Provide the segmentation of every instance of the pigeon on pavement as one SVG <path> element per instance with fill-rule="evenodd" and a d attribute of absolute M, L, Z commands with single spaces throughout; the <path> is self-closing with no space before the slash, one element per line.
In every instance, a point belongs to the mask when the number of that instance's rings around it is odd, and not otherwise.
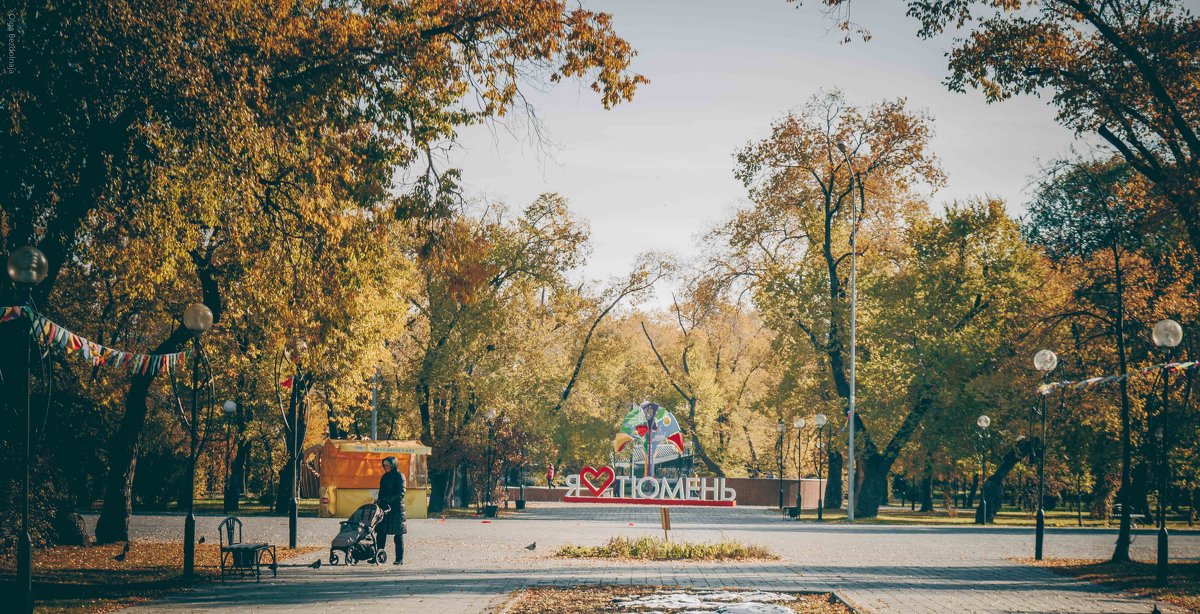
<path fill-rule="evenodd" d="M 318 559 L 308 566 L 314 569 L 319 569 L 322 564 L 322 560 Z"/>
<path fill-rule="evenodd" d="M 537 545 L 536 542 L 534 542 L 524 548 L 531 551 L 535 551 Z"/>
<path fill-rule="evenodd" d="M 113 561 L 123 562 L 126 560 L 126 556 L 130 550 L 130 546 L 129 542 L 126 542 L 123 549 L 121 553 L 113 557 Z"/>

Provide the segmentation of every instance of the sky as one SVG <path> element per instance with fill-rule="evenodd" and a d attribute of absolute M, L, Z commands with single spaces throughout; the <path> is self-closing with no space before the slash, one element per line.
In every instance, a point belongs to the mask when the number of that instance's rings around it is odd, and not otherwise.
<path fill-rule="evenodd" d="M 747 203 L 745 189 L 733 176 L 735 150 L 768 135 L 770 123 L 823 89 L 841 89 L 851 104 L 868 105 L 885 99 L 906 98 L 910 108 L 927 110 L 934 118 L 932 149 L 940 158 L 949 183 L 933 195 L 934 206 L 973 196 L 1003 197 L 1014 216 L 1023 212 L 1031 179 L 1044 164 L 1069 154 L 1075 135 L 1054 122 L 1054 111 L 1044 100 L 1028 96 L 988 105 L 980 92 L 952 93 L 943 84 L 951 37 L 925 42 L 916 37 L 917 23 L 904 15 L 901 0 L 854 0 L 852 19 L 871 30 L 872 40 L 841 44 L 842 35 L 821 10 L 819 0 L 810 0 L 799 7 L 782 0 L 588 0 L 583 6 L 612 14 L 614 29 L 639 51 L 632 68 L 652 81 L 639 89 L 633 101 L 606 111 L 585 83 L 566 82 L 545 90 L 527 92 L 539 116 L 544 146 L 523 126 L 476 126 L 462 130 L 448 161 L 463 172 L 468 194 L 519 209 L 547 191 L 566 196 L 574 212 L 590 224 L 593 252 L 579 276 L 600 281 L 628 272 L 636 254 L 650 250 L 671 252 L 684 259 L 698 257 L 698 236 Z"/>

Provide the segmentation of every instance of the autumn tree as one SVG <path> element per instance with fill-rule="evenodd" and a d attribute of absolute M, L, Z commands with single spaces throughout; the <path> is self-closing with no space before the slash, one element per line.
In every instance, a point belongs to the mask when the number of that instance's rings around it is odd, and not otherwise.
<path fill-rule="evenodd" d="M 434 449 L 430 467 L 431 505 L 435 510 L 449 504 L 454 472 L 463 458 L 462 451 L 479 427 L 484 408 L 508 409 L 513 420 L 544 426 L 543 431 L 556 432 L 562 413 L 571 413 L 570 406 L 599 328 L 618 305 L 647 291 L 663 274 L 651 259 L 643 259 L 629 275 L 591 299 L 573 290 L 566 273 L 582 263 L 587 245 L 587 228 L 569 212 L 565 198 L 547 193 L 513 217 L 494 205 L 476 217 L 464 211 L 439 225 L 433 233 L 413 235 L 412 247 L 419 280 L 408 300 L 413 312 L 401 351 L 413 400 L 420 416 L 420 439 Z"/>
<path fill-rule="evenodd" d="M 1112 160 L 1065 162 L 1054 165 L 1040 184 L 1025 230 L 1032 240 L 1043 246 L 1058 266 L 1072 272 L 1074 283 L 1072 303 L 1060 314 L 1053 314 L 1057 321 L 1070 323 L 1076 359 L 1103 372 L 1127 373 L 1137 362 L 1152 359 L 1147 332 L 1157 318 L 1194 314 L 1194 304 L 1181 300 L 1194 280 L 1186 263 L 1192 258 L 1179 250 L 1185 235 L 1181 227 L 1166 226 L 1153 233 L 1155 208 L 1151 186 L 1120 158 Z M 1159 396 L 1146 382 L 1122 378 L 1118 383 L 1121 474 L 1119 496 L 1123 511 L 1114 560 L 1128 560 L 1132 512 L 1145 507 L 1146 462 L 1137 462 L 1134 456 L 1147 442 L 1145 437 L 1147 408 L 1157 405 Z"/>
<path fill-rule="evenodd" d="M 770 332 L 746 306 L 729 300 L 724 294 L 723 280 L 705 275 L 693 276 L 684 284 L 682 300 L 677 297 L 665 321 L 648 327 L 646 322 L 640 322 L 641 331 L 664 378 L 681 404 L 675 414 L 692 444 L 691 451 L 712 475 L 727 476 L 726 463 L 736 457 L 731 453 L 736 435 L 734 421 L 747 426 L 748 411 L 769 389 L 770 372 L 779 373 L 768 366 L 773 360 L 770 343 Z"/>
<path fill-rule="evenodd" d="M 977 87 L 991 103 L 1024 94 L 1047 95 L 1058 112 L 1058 121 L 1081 135 L 1098 135 L 1114 149 L 1130 167 L 1150 181 L 1178 222 L 1184 224 L 1192 251 L 1200 254 L 1200 170 L 1200 81 L 1196 78 L 1200 70 L 1200 20 L 1184 0 L 1045 0 L 1030 6 L 1008 0 L 963 0 L 948 2 L 904 0 L 909 15 L 920 22 L 919 36 L 930 39 L 948 31 L 965 32 L 948 55 L 949 75 L 945 83 L 954 92 Z M 824 4 L 837 13 L 842 29 L 865 31 L 849 21 L 850 0 L 824 0 Z"/>
<path fill-rule="evenodd" d="M 941 425 L 970 424 L 980 404 L 970 402 L 971 397 L 980 395 L 978 380 L 989 378 L 998 358 L 1008 351 L 1010 341 L 1033 323 L 1038 291 L 1045 277 L 1039 254 L 1022 239 L 1019 225 L 1005 213 L 1001 201 L 978 200 L 950 206 L 943 217 L 911 218 L 903 254 L 897 262 L 898 272 L 874 290 L 882 305 L 868 326 L 877 328 L 876 338 L 890 338 L 892 342 L 873 346 L 872 360 L 864 365 L 864 376 L 877 383 L 870 398 L 871 416 L 877 419 L 874 431 L 864 432 L 863 474 L 856 512 L 867 518 L 875 515 L 885 495 L 890 468 L 927 417 Z M 876 439 L 883 432 L 893 433 L 886 444 L 877 446 Z"/>
<path fill-rule="evenodd" d="M 13 72 L 4 79 L 0 100 L 8 128 L 0 144 L 5 190 L 0 194 L 5 248 L 35 242 L 49 256 L 52 276 L 35 290 L 40 303 L 53 296 L 63 267 L 87 263 L 89 217 L 109 203 L 115 225 L 137 229 L 137 213 L 152 215 L 176 203 L 190 243 L 180 253 L 201 255 L 195 270 L 183 272 L 211 306 L 226 306 L 229 297 L 209 297 L 210 277 L 239 267 L 204 260 L 222 220 L 248 221 L 228 212 L 256 205 L 265 216 L 297 214 L 296 203 L 305 202 L 368 209 L 388 199 L 394 171 L 408 167 L 439 140 L 452 137 L 456 127 L 504 114 L 520 101 L 524 80 L 584 79 L 607 107 L 627 99 L 644 79 L 627 71 L 634 51 L 612 31 L 608 15 L 566 7 L 564 3 L 502 0 L 472 3 L 434 2 L 396 7 L 390 3 L 202 4 L 180 8 L 150 2 L 114 0 L 90 5 L 23 4 L 12 14 L 16 28 Z M 136 381 L 126 401 L 127 418 L 114 442 L 111 509 L 125 507 L 149 383 Z M 453 178 L 430 166 L 409 197 L 388 214 L 407 217 L 434 213 L 435 197 Z M 128 511 L 105 511 L 103 539 L 121 539 Z M 177 325 L 144 347 L 173 352 L 188 335 Z M 193 184 L 205 186 L 206 199 L 177 201 Z M 300 217 L 326 215 L 320 208 L 299 208 Z M 138 210 L 127 204 L 134 200 L 151 201 Z"/>
<path fill-rule="evenodd" d="M 889 101 L 864 108 L 849 105 L 838 91 L 815 96 L 802 109 L 773 124 L 770 137 L 750 144 L 738 153 L 735 175 L 748 187 L 754 207 L 741 211 L 713 236 L 727 246 L 720 265 L 726 275 L 742 279 L 755 290 L 755 303 L 775 331 L 797 338 L 814 349 L 827 375 L 818 395 L 822 402 L 839 405 L 848 398 L 849 235 L 853 218 L 859 226 L 858 250 L 884 262 L 883 254 L 894 249 L 905 212 L 913 206 L 913 190 L 920 184 L 937 185 L 943 178 L 927 143 L 932 133 L 931 119 L 908 110 L 903 100 Z M 875 265 L 866 258 L 859 263 L 865 270 Z M 861 207 L 861 215 L 852 216 L 852 207 Z M 827 414 L 844 415 L 840 408 Z M 863 423 L 858 428 L 870 439 Z"/>

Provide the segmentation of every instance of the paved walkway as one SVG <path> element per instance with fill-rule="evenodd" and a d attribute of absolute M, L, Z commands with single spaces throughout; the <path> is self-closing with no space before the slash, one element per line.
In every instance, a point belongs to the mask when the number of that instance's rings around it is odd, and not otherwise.
<path fill-rule="evenodd" d="M 699 541 L 726 538 L 765 545 L 782 557 L 780 561 L 740 564 L 661 563 L 618 563 L 553 559 L 549 556 L 563 543 L 598 544 L 615 535 L 660 535 L 657 507 L 540 505 L 517 516 L 486 523 L 476 519 L 410 520 L 405 565 L 304 568 L 282 568 L 278 580 L 207 585 L 190 592 L 181 592 L 130 612 L 254 611 L 259 612 L 341 611 L 478 613 L 497 609 L 512 591 L 528 585 L 568 585 L 587 583 L 759 588 L 780 591 L 833 591 L 862 612 L 1092 612 L 1149 613 L 1152 603 L 1006 560 L 1032 554 L 1032 529 L 796 524 L 760 508 L 709 509 L 673 508 L 674 539 Z M 1116 531 L 1050 529 L 1045 543 L 1047 557 L 1104 558 L 1110 555 Z M 174 540 L 182 533 L 182 517 L 140 516 L 133 520 L 134 539 Z M 247 538 L 286 543 L 286 518 L 245 518 Z M 326 547 L 338 527 L 335 519 L 302 519 L 300 542 Z M 1200 558 L 1200 534 L 1172 536 L 1173 558 Z M 1135 537 L 1134 558 L 1152 560 L 1156 541 L 1149 531 Z M 198 531 L 214 541 L 217 518 L 202 517 Z M 318 557 L 310 554 L 297 562 L 310 562 Z M 536 552 L 523 548 L 536 540 Z"/>

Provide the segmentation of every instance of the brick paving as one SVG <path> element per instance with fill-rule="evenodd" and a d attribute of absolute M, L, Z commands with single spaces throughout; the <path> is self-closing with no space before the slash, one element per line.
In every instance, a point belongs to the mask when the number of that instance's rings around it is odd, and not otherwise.
<path fill-rule="evenodd" d="M 410 520 L 405 565 L 304 568 L 281 568 L 278 580 L 207 585 L 129 611 L 136 613 L 232 611 L 279 612 L 356 611 L 477 613 L 498 610 L 512 591 L 531 585 L 568 586 L 581 583 L 756 588 L 767 590 L 834 592 L 861 612 L 898 613 L 951 612 L 1086 612 L 1149 613 L 1153 603 L 1039 569 L 1008 562 L 1010 558 L 1031 556 L 1033 537 L 1031 528 L 832 525 L 790 522 L 763 508 L 673 508 L 673 539 L 699 541 L 726 538 L 765 545 L 782 557 L 779 561 L 743 563 L 637 563 L 554 559 L 549 556 L 563 543 L 598 544 L 615 535 L 660 535 L 657 508 L 539 504 L 520 514 L 485 523 L 478 519 Z M 1056 529 L 1047 532 L 1047 557 L 1104 558 L 1110 555 L 1116 531 Z M 130 527 L 137 540 L 175 540 L 183 533 L 181 516 L 137 516 Z M 245 519 L 247 539 L 286 543 L 286 518 L 251 517 Z M 337 519 L 301 519 L 300 543 L 327 546 L 337 527 Z M 1200 534 L 1177 534 L 1172 537 L 1172 559 L 1200 559 Z M 1153 560 L 1155 539 L 1151 531 L 1141 531 L 1133 541 L 1134 558 Z M 215 541 L 218 517 L 201 517 L 197 531 Z M 536 540 L 534 553 L 523 548 Z M 297 560 L 311 563 L 315 554 Z"/>

